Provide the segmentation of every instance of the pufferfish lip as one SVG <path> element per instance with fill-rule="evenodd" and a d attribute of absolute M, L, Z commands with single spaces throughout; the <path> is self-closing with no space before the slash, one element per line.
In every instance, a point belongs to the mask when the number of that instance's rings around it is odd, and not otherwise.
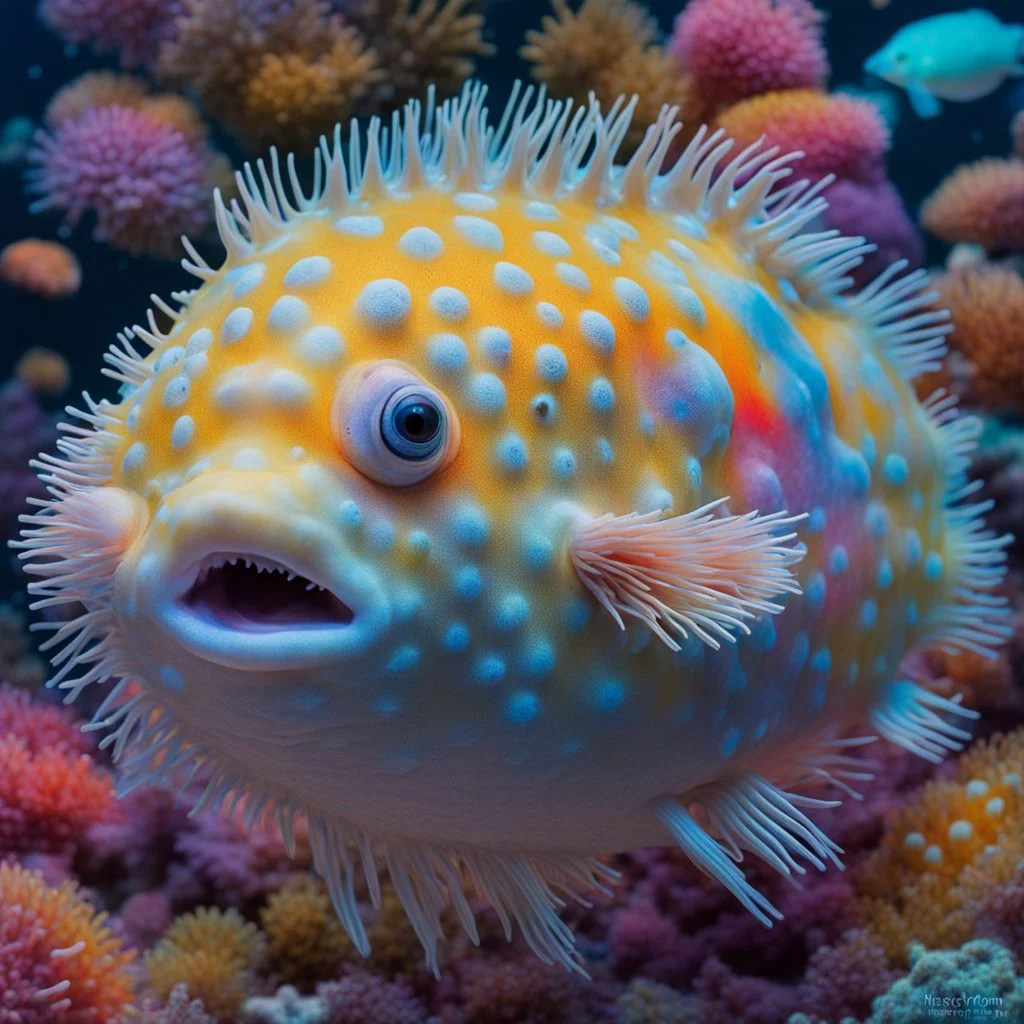
<path fill-rule="evenodd" d="M 213 550 L 194 558 L 170 576 L 155 609 L 158 621 L 184 648 L 211 662 L 244 670 L 306 668 L 342 660 L 367 648 L 387 629 L 390 621 L 390 608 L 372 574 L 362 568 L 327 558 L 325 564 L 312 565 L 290 553 L 275 551 Z"/>

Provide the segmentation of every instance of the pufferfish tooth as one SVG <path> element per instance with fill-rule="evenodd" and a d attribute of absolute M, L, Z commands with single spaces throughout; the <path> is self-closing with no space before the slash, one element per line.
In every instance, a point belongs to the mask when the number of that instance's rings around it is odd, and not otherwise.
<path fill-rule="evenodd" d="M 700 130 L 674 164 L 664 164 L 679 127 L 666 109 L 624 167 L 614 163 L 634 105 L 579 109 L 515 94 L 498 128 L 490 127 L 479 84 L 437 107 L 411 103 L 385 148 L 378 119 L 347 167 L 340 128 L 319 146 L 315 193 L 304 194 L 292 161 L 244 168 L 238 208 L 214 201 L 226 261 L 214 270 L 188 242 L 185 267 L 201 280 L 162 333 L 154 317 L 122 333 L 106 357 L 108 374 L 124 386 L 118 402 L 85 400 L 57 448 L 34 463 L 53 496 L 25 521 L 20 547 L 37 607 L 84 604 L 85 613 L 55 630 L 55 684 L 69 697 L 115 679 L 90 727 L 104 730 L 129 788 L 212 766 L 199 806 L 232 809 L 241 797 L 248 826 L 277 825 L 291 848 L 296 819 L 306 818 L 316 867 L 358 949 L 370 949 L 355 899 L 357 867 L 376 900 L 384 864 L 436 971 L 442 908 L 451 903 L 471 936 L 476 930 L 463 887 L 479 891 L 543 959 L 582 970 L 558 898 L 612 882 L 598 855 L 673 840 L 767 925 L 780 915 L 735 863 L 752 851 L 787 876 L 838 862 L 839 850 L 804 812 L 823 803 L 793 790 L 809 778 L 848 793 L 865 772 L 849 751 L 871 737 L 847 735 L 867 718 L 876 732 L 932 760 L 961 746 L 970 712 L 901 678 L 901 655 L 925 644 L 988 653 L 1008 635 L 1006 607 L 996 594 L 1008 540 L 986 532 L 965 471 L 980 426 L 941 391 L 919 404 L 909 381 L 940 366 L 948 318 L 932 309 L 926 276 L 896 263 L 858 295 L 847 277 L 869 247 L 862 240 L 802 231 L 826 208 L 820 185 L 784 183 L 795 157 L 754 146 L 731 160 L 723 133 Z"/>

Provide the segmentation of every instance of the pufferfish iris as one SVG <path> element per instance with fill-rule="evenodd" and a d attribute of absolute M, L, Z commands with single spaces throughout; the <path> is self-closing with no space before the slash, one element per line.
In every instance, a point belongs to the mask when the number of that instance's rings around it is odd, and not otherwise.
<path fill-rule="evenodd" d="M 801 810 L 822 802 L 793 790 L 810 779 L 848 790 L 862 763 L 848 756 L 857 723 L 933 760 L 963 743 L 965 710 L 900 675 L 903 653 L 924 644 L 989 653 L 1009 632 L 999 586 L 1007 540 L 986 533 L 964 473 L 978 427 L 941 391 L 922 405 L 908 382 L 940 364 L 947 327 L 923 276 L 897 264 L 859 294 L 846 277 L 870 246 L 810 227 L 825 207 L 820 185 L 784 183 L 797 156 L 754 147 L 730 159 L 723 134 L 700 131 L 676 161 L 665 162 L 680 127 L 667 109 L 625 165 L 614 162 L 634 105 L 575 107 L 516 94 L 495 128 L 476 85 L 442 106 L 412 104 L 386 129 L 321 141 L 312 196 L 303 193 L 293 161 L 245 168 L 231 211 L 215 196 L 225 264 L 212 270 L 191 246 L 185 265 L 202 285 L 156 306 L 174 325 L 127 329 L 106 357 L 122 396 L 88 404 L 39 468 L 51 491 L 19 541 L 39 606 L 80 602 L 85 612 L 56 629 L 55 683 L 74 697 L 92 685 L 115 680 L 95 719 L 122 766 L 126 787 L 206 773 L 203 807 L 245 806 L 250 824 L 274 818 L 288 838 L 301 815 L 337 911 L 362 951 L 369 947 L 356 902 L 358 871 L 375 901 L 385 867 L 435 968 L 445 906 L 476 934 L 465 892 L 477 890 L 543 959 L 578 966 L 571 932 L 556 914 L 563 898 L 612 881 L 600 855 L 673 841 L 767 924 L 779 914 L 737 865 L 751 851 L 788 876 L 838 860 L 839 850 Z"/>

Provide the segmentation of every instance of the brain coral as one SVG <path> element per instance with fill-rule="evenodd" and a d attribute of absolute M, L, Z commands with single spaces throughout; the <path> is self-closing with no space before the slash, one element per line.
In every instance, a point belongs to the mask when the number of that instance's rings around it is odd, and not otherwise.
<path fill-rule="evenodd" d="M 743 148 L 764 136 L 768 144 L 778 146 L 784 152 L 801 151 L 804 156 L 797 168 L 797 174 L 815 180 L 828 174 L 866 184 L 880 184 L 885 178 L 884 156 L 889 146 L 889 132 L 875 106 L 868 101 L 842 94 L 831 94 L 809 89 L 795 89 L 756 96 L 737 103 L 718 117 L 718 124 Z"/>
<path fill-rule="evenodd" d="M 921 212 L 921 220 L 926 229 L 944 241 L 951 243 L 969 242 L 981 245 L 990 252 L 1011 251 L 1024 251 L 1024 160 L 985 159 L 962 167 L 953 172 L 925 202 Z"/>
<path fill-rule="evenodd" d="M 34 167 L 29 179 L 31 191 L 41 196 L 33 205 L 33 211 L 60 210 L 69 224 L 76 225 L 88 212 L 96 215 L 95 238 L 132 253 L 168 257 L 176 255 L 181 235 L 201 235 L 210 222 L 209 185 L 209 155 L 203 147 L 191 142 L 175 127 L 137 108 L 114 106 L 87 110 L 79 117 L 63 122 L 51 133 L 41 133 L 31 156 Z"/>
<path fill-rule="evenodd" d="M 49 299 L 66 298 L 76 293 L 80 287 L 82 275 L 79 261 L 67 246 L 55 241 L 28 238 L 8 244 L 0 252 L 0 280 L 18 289 Z"/>
<path fill-rule="evenodd" d="M 808 0 L 690 0 L 677 19 L 669 48 L 692 76 L 697 91 L 708 110 L 717 110 L 756 95 L 780 90 L 822 87 L 827 78 L 829 66 L 822 40 L 821 15 Z"/>
<path fill-rule="evenodd" d="M 56 1019 L 65 1024 L 107 1024 L 120 1019 L 132 997 L 132 981 L 128 969 L 132 958 L 105 926 L 105 915 L 98 915 L 69 882 L 56 889 L 46 886 L 40 875 L 10 864 L 0 863 L 0 1020 L 7 1024 L 52 1024 Z"/>

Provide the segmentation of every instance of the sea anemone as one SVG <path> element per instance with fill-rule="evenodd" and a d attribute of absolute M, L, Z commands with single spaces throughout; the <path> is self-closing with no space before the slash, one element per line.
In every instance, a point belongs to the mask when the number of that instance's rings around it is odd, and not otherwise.
<path fill-rule="evenodd" d="M 132 253 L 171 258 L 179 254 L 181 234 L 200 235 L 210 223 L 208 155 L 203 148 L 189 142 L 181 132 L 142 110 L 114 106 L 88 110 L 79 117 L 63 122 L 53 133 L 41 133 L 31 158 L 36 167 L 30 178 L 30 190 L 42 197 L 33 204 L 33 211 L 60 210 L 69 224 L 76 225 L 86 213 L 96 214 L 95 238 Z"/>
<path fill-rule="evenodd" d="M 822 39 L 822 16 L 808 0 L 691 0 L 677 18 L 669 49 L 693 78 L 696 90 L 707 110 L 716 111 L 755 95 L 787 89 L 817 88 L 823 86 L 829 74 L 829 66 Z"/>
<path fill-rule="evenodd" d="M 959 168 L 944 180 L 922 207 L 921 217 L 924 227 L 941 240 L 951 243 L 968 242 L 980 245 L 990 252 L 1024 251 L 1024 160 L 985 159 Z"/>
<path fill-rule="evenodd" d="M 106 1024 L 119 1019 L 129 1004 L 133 987 L 128 969 L 132 958 L 106 926 L 104 917 L 82 898 L 73 884 L 66 883 L 58 888 L 49 888 L 39 874 L 14 865 L 0 863 L 0 1021 L 11 1024 L 49 1024 L 58 1019 L 64 1024 Z"/>
<path fill-rule="evenodd" d="M 57 395 L 65 391 L 70 382 L 71 372 L 69 362 L 59 353 L 43 346 L 32 346 L 24 352 L 15 365 L 14 376 L 38 395 Z M 2 254 L 0 254 L 0 264 L 2 264 Z"/>
<path fill-rule="evenodd" d="M 828 174 L 865 184 L 880 184 L 885 178 L 884 156 L 889 146 L 889 132 L 875 106 L 867 101 L 842 94 L 831 95 L 811 89 L 795 89 L 761 95 L 737 103 L 719 117 L 718 122 L 742 149 L 764 137 L 768 145 L 779 147 L 782 152 L 803 152 L 804 156 L 796 167 L 796 175 L 816 181 Z"/>
<path fill-rule="evenodd" d="M 117 53 L 122 68 L 134 68 L 152 62 L 160 43 L 173 36 L 176 19 L 183 10 L 183 0 L 42 0 L 39 7 L 40 16 L 47 26 L 69 43 L 91 45 L 101 53 Z"/>
<path fill-rule="evenodd" d="M 1024 406 L 1024 278 L 1014 270 L 1006 267 L 983 265 L 945 274 L 937 283 L 941 305 L 950 311 L 954 329 L 949 338 L 949 345 L 969 362 L 970 372 L 965 388 L 968 400 L 992 412 L 1020 412 Z"/>
<path fill-rule="evenodd" d="M 66 298 L 76 293 L 81 285 L 82 275 L 80 263 L 72 252 L 64 245 L 58 242 L 33 238 L 27 238 L 9 244 L 0 251 L 0 279 L 11 286 L 47 299 Z"/>

